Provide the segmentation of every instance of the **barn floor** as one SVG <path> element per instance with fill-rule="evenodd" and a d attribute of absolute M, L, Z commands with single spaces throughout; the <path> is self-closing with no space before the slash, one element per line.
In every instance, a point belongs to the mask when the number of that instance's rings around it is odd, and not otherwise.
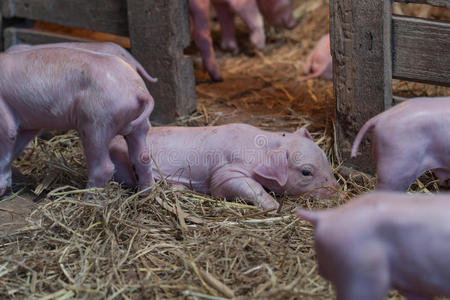
<path fill-rule="evenodd" d="M 333 159 L 333 137 L 334 107 L 332 83 L 320 79 L 298 84 L 303 60 L 316 41 L 328 31 L 328 1 L 296 1 L 295 13 L 301 22 L 293 31 L 268 28 L 268 45 L 264 53 L 251 50 L 243 25 L 239 32 L 242 54 L 234 55 L 216 51 L 224 82 L 212 84 L 202 71 L 199 58 L 195 59 L 199 103 L 197 112 L 178 121 L 176 125 L 197 126 L 242 122 L 249 123 L 267 130 L 294 130 L 305 125 L 311 132 L 316 141 L 327 153 L 342 187 L 345 200 L 278 197 L 282 205 L 280 212 L 266 215 L 241 201 L 227 202 L 194 192 L 175 192 L 163 183 L 158 184 L 149 195 L 137 194 L 112 183 L 105 188 L 94 192 L 91 201 L 82 201 L 83 187 L 86 181 L 86 170 L 78 138 L 73 132 L 34 140 L 32 149 L 23 154 L 15 163 L 15 167 L 34 181 L 28 187 L 43 198 L 37 204 L 31 200 L 37 196 L 18 187 L 18 193 L 0 201 L 0 298 L 43 297 L 47 299 L 87 298 L 162 299 L 221 299 L 235 297 L 239 299 L 332 299 L 334 294 L 333 287 L 318 275 L 310 225 L 293 217 L 292 212 L 298 206 L 316 209 L 335 206 L 373 188 L 375 182 L 373 178 L 357 172 L 349 174 L 340 170 L 341 163 Z M 450 95 L 450 88 L 395 81 L 394 92 L 406 97 Z M 412 191 L 427 192 L 440 190 L 435 179 L 426 173 L 411 187 Z M 214 23 L 214 40 L 219 41 L 218 26 Z M 393 291 L 390 299 L 401 299 Z"/>

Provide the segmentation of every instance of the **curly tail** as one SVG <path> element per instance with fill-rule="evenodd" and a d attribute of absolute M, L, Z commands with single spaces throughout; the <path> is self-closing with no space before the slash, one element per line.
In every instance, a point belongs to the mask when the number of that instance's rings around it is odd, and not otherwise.
<path fill-rule="evenodd" d="M 351 156 L 353 158 L 357 156 L 357 151 L 362 140 L 367 131 L 373 128 L 376 124 L 378 120 L 379 116 L 379 115 L 376 116 L 368 120 L 363 126 L 358 133 L 355 139 L 352 147 Z"/>
<path fill-rule="evenodd" d="M 137 63 L 136 68 L 138 73 L 142 76 L 147 80 L 152 83 L 156 83 L 158 80 L 158 79 L 153 77 L 149 75 L 142 65 L 136 61 Z"/>
<path fill-rule="evenodd" d="M 137 94 L 137 99 L 140 103 L 141 107 L 143 107 L 142 110 L 141 114 L 135 119 L 129 123 L 125 130 L 121 131 L 121 135 L 125 136 L 131 133 L 135 128 L 137 126 L 146 120 L 148 120 L 152 111 L 153 111 L 154 106 L 154 102 L 153 97 L 149 94 L 151 93 L 142 93 L 138 95 Z"/>
<path fill-rule="evenodd" d="M 315 226 L 318 224 L 320 216 L 320 212 L 316 212 L 302 209 L 296 209 L 295 213 L 298 218 L 303 219 L 311 223 Z"/>

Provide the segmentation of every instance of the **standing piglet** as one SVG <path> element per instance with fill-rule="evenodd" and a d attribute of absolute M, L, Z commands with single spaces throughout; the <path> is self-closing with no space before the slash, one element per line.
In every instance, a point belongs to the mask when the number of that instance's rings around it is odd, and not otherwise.
<path fill-rule="evenodd" d="M 37 49 L 59 47 L 84 49 L 107 54 L 115 55 L 121 58 L 126 62 L 132 66 L 140 75 L 150 82 L 154 83 L 158 80 L 149 75 L 141 64 L 126 50 L 122 47 L 114 43 L 110 42 L 83 42 L 66 42 L 64 43 L 55 43 L 36 45 L 32 46 L 27 44 L 19 44 L 8 48 L 5 52 L 10 54 Z"/>
<path fill-rule="evenodd" d="M 449 256 L 450 242 L 450 194 L 434 195 L 375 192 L 361 197 L 339 208 L 316 212 L 297 210 L 297 216 L 312 223 L 315 228 L 315 246 L 320 274 L 333 283 L 337 291 L 337 299 L 346 300 L 382 300 L 390 289 L 397 289 L 408 299 L 430 299 L 434 296 L 450 296 L 450 260 Z"/>
<path fill-rule="evenodd" d="M 221 28 L 222 37 L 221 44 L 222 49 L 235 53 L 239 52 L 239 48 L 235 34 L 234 15 L 238 15 L 248 27 L 250 32 L 250 41 L 257 49 L 262 50 L 265 46 L 264 18 L 267 18 L 268 22 L 278 26 L 283 26 L 287 28 L 293 28 L 296 24 L 292 11 L 291 0 L 189 0 L 190 13 L 193 21 L 193 36 L 196 44 L 200 51 L 205 69 L 209 74 L 212 80 L 217 81 L 222 81 L 219 69 L 216 63 L 210 29 L 210 2 L 214 5 Z"/>
<path fill-rule="evenodd" d="M 278 208 L 279 204 L 270 194 L 266 192 L 265 188 L 280 194 L 297 195 L 308 192 L 316 197 L 327 197 L 336 194 L 337 182 L 333 176 L 324 152 L 316 145 L 306 129 L 301 129 L 294 133 L 276 132 L 267 132 L 246 124 L 231 124 L 215 127 L 157 127 L 149 130 L 148 137 L 151 141 L 150 152 L 160 169 L 161 173 L 169 183 L 188 187 L 197 191 L 231 199 L 238 197 L 248 199 L 264 210 Z M 115 176 L 117 181 L 132 185 L 136 182 L 128 159 L 127 146 L 122 137 L 116 137 L 111 146 L 111 157 L 117 168 Z M 154 177 L 160 176 L 157 167 L 152 165 Z"/>
<path fill-rule="evenodd" d="M 332 79 L 332 59 L 330 47 L 330 36 L 331 35 L 327 34 L 320 39 L 310 54 L 309 54 L 303 67 L 303 72 L 308 75 L 299 79 L 299 81 L 304 81 L 316 78 L 321 77 L 328 80 Z"/>
<path fill-rule="evenodd" d="M 450 179 L 450 97 L 442 97 L 440 98 L 414 98 L 397 105 L 369 120 L 361 129 L 355 139 L 352 150 L 352 157 L 356 156 L 360 142 L 368 130 L 373 129 L 373 154 L 376 160 L 378 180 L 376 190 L 391 190 L 404 191 L 422 174 L 428 170 L 433 170 L 437 177 L 442 180 Z"/>
<path fill-rule="evenodd" d="M 56 129 L 76 129 L 80 136 L 86 156 L 88 168 L 88 187 L 104 186 L 114 173 L 114 166 L 109 155 L 109 145 L 114 136 L 119 134 L 125 136 L 130 152 L 130 159 L 139 179 L 139 186 L 144 187 L 152 186 L 153 180 L 151 171 L 148 167 L 150 160 L 146 134 L 150 126 L 148 119 L 154 105 L 153 100 L 140 77 L 128 64 L 118 57 L 79 49 L 59 48 L 45 48 L 11 54 L 0 54 L 0 196 L 11 183 L 11 162 L 37 133 L 41 128 Z"/>
<path fill-rule="evenodd" d="M 217 16 L 221 26 L 222 39 L 221 44 L 222 49 L 235 53 L 239 52 L 239 47 L 236 38 L 234 20 L 234 14 L 239 15 L 244 21 L 250 29 L 250 39 L 252 43 L 257 49 L 262 50 L 265 46 L 265 42 L 264 21 L 276 26 L 292 29 L 297 23 L 294 17 L 291 0 L 236 0 L 232 1 L 216 0 L 211 0 L 217 12 Z"/>

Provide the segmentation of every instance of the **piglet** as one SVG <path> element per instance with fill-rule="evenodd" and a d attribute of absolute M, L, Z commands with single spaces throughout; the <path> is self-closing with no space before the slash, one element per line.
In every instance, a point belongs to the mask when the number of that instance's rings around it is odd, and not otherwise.
<path fill-rule="evenodd" d="M 88 165 L 88 187 L 103 187 L 111 177 L 114 171 L 114 166 L 109 155 L 109 146 L 113 137 L 120 134 L 126 137 L 131 162 L 139 179 L 139 185 L 144 188 L 153 185 L 152 171 L 148 167 L 150 160 L 146 134 L 150 126 L 148 119 L 154 105 L 153 99 L 147 90 L 143 81 L 136 71 L 119 57 L 107 54 L 71 48 L 44 48 L 31 51 L 24 51 L 0 55 L 0 196 L 11 184 L 11 162 L 37 133 L 41 128 L 54 129 L 76 129 L 80 135 Z"/>
<path fill-rule="evenodd" d="M 315 47 L 310 54 L 309 54 L 303 67 L 303 72 L 308 75 L 299 79 L 300 82 L 320 77 L 327 80 L 332 80 L 332 59 L 330 47 L 330 35 L 328 34 L 322 37 L 318 42 Z"/>
<path fill-rule="evenodd" d="M 297 216 L 312 223 L 315 228 L 315 246 L 320 274 L 333 283 L 337 291 L 337 299 L 353 300 L 370 299 L 375 300 L 384 298 L 390 289 L 397 289 L 408 299 L 430 299 L 434 296 L 450 296 L 450 261 L 448 253 L 450 246 L 450 194 L 430 195 L 420 194 L 410 195 L 402 193 L 374 192 L 360 197 L 341 207 L 318 212 L 313 212 L 300 209 L 296 211 Z"/>
<path fill-rule="evenodd" d="M 377 165 L 377 174 L 378 180 L 376 190 L 387 190 L 406 191 L 411 183 L 427 170 L 433 170 L 437 177 L 442 180 L 450 179 L 450 143 L 450 97 L 436 98 L 414 98 L 397 105 L 367 121 L 357 135 L 353 144 L 351 156 L 355 158 L 360 143 L 367 131 L 373 128 L 373 152 Z"/>
<path fill-rule="evenodd" d="M 114 43 L 110 42 L 84 42 L 67 42 L 63 43 L 56 43 L 36 45 L 32 46 L 27 44 L 20 44 L 9 47 L 5 52 L 11 54 L 30 50 L 46 48 L 62 47 L 67 48 L 75 48 L 84 49 L 107 54 L 115 55 L 121 58 L 126 62 L 132 66 L 140 75 L 150 82 L 153 83 L 157 82 L 157 78 L 150 76 L 141 64 L 126 50 L 122 47 Z"/>
<path fill-rule="evenodd" d="M 152 172 L 159 180 L 161 175 L 171 184 L 188 187 L 197 191 L 231 199 L 238 197 L 248 199 L 263 210 L 278 208 L 279 204 L 264 188 L 280 194 L 296 195 L 307 193 L 319 197 L 328 197 L 335 194 L 338 186 L 324 153 L 314 142 L 306 129 L 300 129 L 294 133 L 280 132 L 267 132 L 246 124 L 230 124 L 216 127 L 161 127 L 153 128 L 148 131 L 148 137 L 151 141 L 150 152 L 160 169 L 160 175 L 156 165 L 151 166 Z M 115 177 L 117 181 L 132 185 L 136 182 L 128 159 L 127 146 L 123 138 L 119 136 L 113 140 L 110 150 L 111 156 L 117 170 Z"/>
<path fill-rule="evenodd" d="M 238 15 L 248 27 L 250 32 L 250 40 L 254 47 L 260 50 L 264 49 L 265 45 L 264 17 L 272 24 L 289 28 L 293 28 L 296 24 L 292 11 L 291 0 L 193 0 L 189 0 L 190 13 L 193 21 L 193 36 L 196 44 L 200 51 L 205 69 L 209 74 L 212 80 L 217 81 L 223 80 L 216 62 L 210 30 L 210 11 L 209 7 L 211 2 L 216 10 L 218 19 L 221 26 L 222 39 L 221 44 L 222 49 L 235 53 L 239 53 L 239 48 L 235 34 L 234 15 Z"/>
<path fill-rule="evenodd" d="M 297 24 L 297 22 L 293 15 L 292 0 L 258 0 L 258 6 L 264 18 L 268 23 L 276 26 L 283 27 L 289 29 L 293 29 Z"/>

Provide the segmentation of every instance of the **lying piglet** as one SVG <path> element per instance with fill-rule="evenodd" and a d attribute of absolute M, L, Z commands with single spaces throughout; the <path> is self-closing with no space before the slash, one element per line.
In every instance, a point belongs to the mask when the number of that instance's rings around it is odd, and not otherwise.
<path fill-rule="evenodd" d="M 150 158 L 146 141 L 146 134 L 150 126 L 148 119 L 154 105 L 153 100 L 140 76 L 130 66 L 117 56 L 70 48 L 45 48 L 8 54 L 0 54 L 0 196 L 11 184 L 11 162 L 37 133 L 41 128 L 56 129 L 77 129 L 84 148 L 88 167 L 88 187 L 97 187 L 105 185 L 115 171 L 109 155 L 109 145 L 114 136 L 120 134 L 125 136 L 130 152 L 130 159 L 139 178 L 139 184 L 143 187 L 149 187 L 153 182 L 151 171 L 148 167 Z"/>
<path fill-rule="evenodd" d="M 250 200 L 256 205 L 265 210 L 279 207 L 277 201 L 264 190 L 266 188 L 277 193 L 286 193 L 290 195 L 296 195 L 308 192 L 319 197 L 328 197 L 336 192 L 337 183 L 332 174 L 324 152 L 314 143 L 307 129 L 301 129 L 294 133 L 269 132 L 244 124 L 230 124 L 216 127 L 161 127 L 149 129 L 148 136 L 151 140 L 150 151 L 165 178 L 169 183 L 186 186 L 200 192 L 228 198 L 242 197 Z M 135 184 L 132 168 L 128 161 L 127 146 L 122 137 L 116 137 L 111 144 L 111 156 L 117 170 L 115 177 L 117 181 L 131 185 Z M 156 166 L 152 166 L 156 178 L 160 176 Z"/>
<path fill-rule="evenodd" d="M 352 150 L 352 157 L 356 156 L 360 142 L 368 130 L 373 128 L 373 153 L 376 159 L 378 180 L 376 190 L 390 190 L 405 191 L 415 179 L 428 170 L 433 170 L 438 178 L 442 180 L 450 179 L 450 131 L 450 96 L 441 98 L 414 98 L 397 105 L 369 120 L 361 129 L 355 139 Z"/>
<path fill-rule="evenodd" d="M 118 56 L 133 67 L 140 75 L 150 82 L 154 83 L 158 80 L 149 75 L 141 64 L 126 50 L 122 47 L 114 43 L 110 42 L 97 43 L 93 42 L 92 43 L 88 42 L 84 43 L 80 42 L 67 42 L 65 43 L 58 43 L 35 45 L 33 46 L 25 44 L 21 44 L 15 45 L 7 49 L 6 52 L 11 54 L 29 50 L 45 48 L 61 47 L 70 48 L 79 48 L 99 52 Z"/>
<path fill-rule="evenodd" d="M 312 51 L 308 56 L 305 63 L 303 67 L 303 72 L 308 75 L 299 79 L 300 82 L 320 77 L 328 80 L 332 79 L 332 59 L 330 47 L 330 35 L 328 34 L 321 38 Z"/>
<path fill-rule="evenodd" d="M 448 254 L 450 247 L 450 194 L 433 195 L 375 192 L 361 197 L 339 208 L 316 212 L 297 210 L 297 216 L 310 222 L 315 226 L 315 246 L 320 274 L 333 283 L 337 291 L 337 299 L 355 300 L 368 299 L 384 299 L 389 289 L 397 289 L 408 299 L 431 299 L 435 295 L 450 296 L 450 260 Z"/>

